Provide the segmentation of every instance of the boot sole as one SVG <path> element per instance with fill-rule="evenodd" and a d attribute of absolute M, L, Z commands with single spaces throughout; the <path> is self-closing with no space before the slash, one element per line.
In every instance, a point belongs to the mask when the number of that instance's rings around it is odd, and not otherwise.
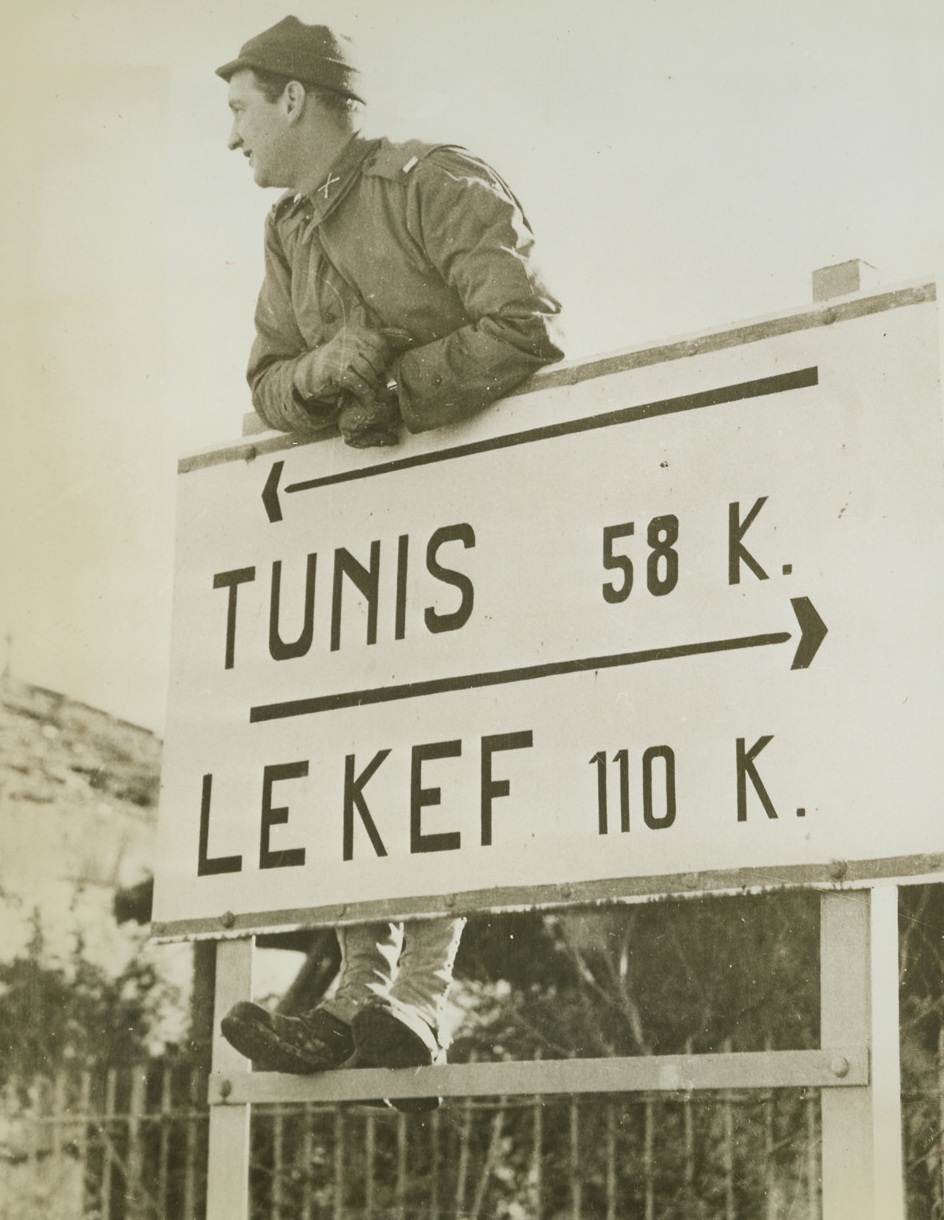
<path fill-rule="evenodd" d="M 237 1004 L 221 1021 L 221 1032 L 233 1047 L 252 1062 L 254 1070 L 304 1075 L 338 1068 L 341 1064 L 339 1060 L 302 1051 L 280 1037 L 271 1024 L 267 1012 L 252 1003 Z"/>

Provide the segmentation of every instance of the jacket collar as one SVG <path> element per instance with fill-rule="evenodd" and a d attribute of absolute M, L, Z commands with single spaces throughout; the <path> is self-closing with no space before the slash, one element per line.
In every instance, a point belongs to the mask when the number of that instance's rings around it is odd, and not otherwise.
<path fill-rule="evenodd" d="M 305 226 L 304 238 L 308 238 L 314 230 L 329 216 L 348 194 L 359 177 L 365 161 L 381 144 L 381 140 L 366 140 L 355 134 L 335 159 L 321 184 L 310 194 L 286 195 L 280 202 L 278 209 L 279 217 L 288 219 L 292 228 L 300 224 Z"/>

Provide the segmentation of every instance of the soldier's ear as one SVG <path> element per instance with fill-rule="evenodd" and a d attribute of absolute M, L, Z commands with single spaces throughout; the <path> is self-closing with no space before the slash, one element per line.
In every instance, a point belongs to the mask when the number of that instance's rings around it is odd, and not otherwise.
<path fill-rule="evenodd" d="M 291 121 L 297 121 L 304 111 L 306 102 L 306 92 L 304 86 L 298 81 L 292 80 L 286 85 L 281 98 L 282 105 L 287 118 Z"/>

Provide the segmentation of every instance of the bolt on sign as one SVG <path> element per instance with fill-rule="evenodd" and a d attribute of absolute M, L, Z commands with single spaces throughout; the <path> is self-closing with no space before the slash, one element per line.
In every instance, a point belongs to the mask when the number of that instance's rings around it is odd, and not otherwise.
<path fill-rule="evenodd" d="M 527 904 L 939 873 L 944 860 L 941 605 L 944 592 L 944 490 L 935 290 L 924 284 L 799 312 L 680 343 L 552 370 L 475 420 L 380 451 L 351 451 L 334 438 L 300 445 L 270 434 L 181 462 L 172 663 L 156 886 L 155 933 L 165 937 Z"/>

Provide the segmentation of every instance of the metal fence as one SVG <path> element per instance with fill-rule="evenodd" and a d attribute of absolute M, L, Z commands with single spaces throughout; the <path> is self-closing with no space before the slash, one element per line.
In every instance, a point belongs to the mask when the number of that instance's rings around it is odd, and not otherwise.
<path fill-rule="evenodd" d="M 819 1215 L 819 1105 L 816 1096 L 731 1094 L 712 1099 L 608 1096 L 461 1101 L 423 1119 L 392 1113 L 311 1109 L 303 1116 L 278 1106 L 261 1112 L 256 1120 L 252 1183 L 253 1215 L 261 1220 L 380 1217 L 482 1220 L 540 1218 L 686 1218 L 811 1220 Z"/>
<path fill-rule="evenodd" d="M 816 1093 L 782 1091 L 664 1096 L 608 1095 L 454 1100 L 429 1115 L 406 1115 L 383 1107 L 322 1105 L 258 1107 L 253 1120 L 251 1189 L 253 1220 L 554 1220 L 816 1220 L 820 1214 L 820 1106 Z M 184 1065 L 154 1064 L 9 1084 L 0 1115 L 0 1217 L 11 1220 L 203 1220 L 207 1126 L 206 1077 Z M 936 1082 L 905 1097 L 909 1220 L 944 1220 L 944 1042 Z"/>
<path fill-rule="evenodd" d="M 174 1065 L 158 1062 L 128 1068 L 58 1074 L 55 1079 L 11 1080 L 5 1087 L 0 1115 L 0 1217 L 4 1220 L 162 1220 L 198 1220 L 204 1213 L 207 1136 L 206 1075 L 187 1064 Z"/>

